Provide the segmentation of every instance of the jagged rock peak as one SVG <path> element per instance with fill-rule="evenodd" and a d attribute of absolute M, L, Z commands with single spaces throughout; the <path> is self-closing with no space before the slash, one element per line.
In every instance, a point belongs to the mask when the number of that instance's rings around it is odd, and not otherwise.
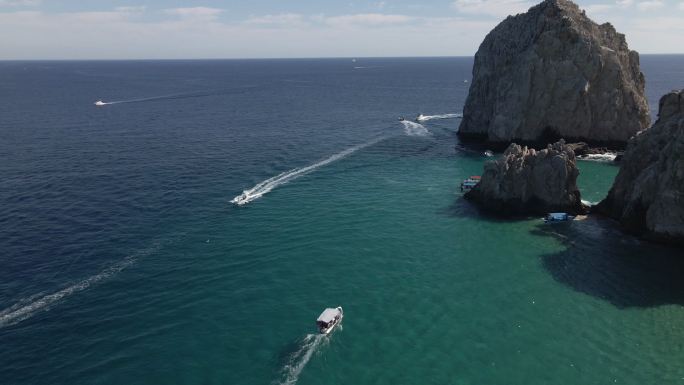
<path fill-rule="evenodd" d="M 480 183 L 465 195 L 466 199 L 473 200 L 485 210 L 505 215 L 520 215 L 543 214 L 556 211 L 564 211 L 572 213 L 582 213 L 587 210 L 582 204 L 576 181 L 579 171 L 576 166 L 574 153 L 571 147 L 561 140 L 540 151 L 513 143 L 508 147 L 501 158 L 486 163 Z"/>
<path fill-rule="evenodd" d="M 527 12 L 506 18 L 486 36 L 475 56 L 472 81 L 458 135 L 464 139 L 476 139 L 507 143 L 514 141 L 536 143 L 548 143 L 558 138 L 621 147 L 633 135 L 650 124 L 649 108 L 644 93 L 645 80 L 640 70 L 638 53 L 629 49 L 624 35 L 617 32 L 611 24 L 596 25 L 572 0 L 547 0 L 531 8 Z"/>

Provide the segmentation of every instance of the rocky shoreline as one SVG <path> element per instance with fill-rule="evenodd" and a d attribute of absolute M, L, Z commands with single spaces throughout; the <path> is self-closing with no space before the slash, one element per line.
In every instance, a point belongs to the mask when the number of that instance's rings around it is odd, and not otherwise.
<path fill-rule="evenodd" d="M 575 160 L 621 161 L 621 167 L 608 196 L 591 211 L 616 219 L 624 230 L 650 240 L 684 245 L 684 91 L 674 91 L 661 98 L 658 121 L 651 127 L 648 106 L 644 93 L 645 80 L 640 70 L 638 53 L 629 50 L 624 36 L 607 23 L 599 25 L 590 20 L 580 8 L 570 0 L 545 0 L 525 13 L 508 17 L 487 35 L 476 54 L 472 82 L 458 134 L 461 143 L 505 152 L 499 159 L 486 162 L 480 182 L 463 196 L 486 211 L 505 216 L 536 215 L 557 211 L 583 215 L 591 209 L 583 203 L 576 182 L 579 172 Z"/>
<path fill-rule="evenodd" d="M 632 138 L 626 151 L 620 170 L 608 195 L 596 208 L 596 212 L 618 220 L 622 228 L 629 232 L 651 240 L 684 245 L 684 90 L 670 92 L 662 97 L 659 104 L 659 119 L 653 126 Z"/>
<path fill-rule="evenodd" d="M 579 171 L 576 166 L 575 155 L 571 147 L 561 140 L 540 151 L 513 143 L 508 148 L 500 159 L 486 162 L 480 183 L 465 194 L 465 198 L 478 203 L 484 210 L 501 215 L 543 215 L 547 213 L 560 211 L 576 214 L 586 214 L 589 208 L 582 203 L 579 189 L 576 182 Z"/>

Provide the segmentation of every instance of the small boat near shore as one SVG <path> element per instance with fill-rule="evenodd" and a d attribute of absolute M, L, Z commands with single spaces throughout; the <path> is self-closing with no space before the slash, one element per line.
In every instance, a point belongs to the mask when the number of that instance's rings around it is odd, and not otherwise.
<path fill-rule="evenodd" d="M 462 192 L 466 192 L 471 190 L 473 188 L 480 182 L 481 178 L 480 176 L 470 176 L 470 177 L 462 181 L 460 188 Z"/>
<path fill-rule="evenodd" d="M 343 318 L 343 308 L 339 306 L 335 308 L 326 308 L 319 316 L 316 322 L 318 329 L 321 334 L 328 334 L 339 324 L 340 324 Z"/>
<path fill-rule="evenodd" d="M 562 212 L 556 212 L 552 213 L 548 213 L 543 219 L 545 223 L 549 223 L 566 222 L 571 221 L 576 217 L 573 215 L 569 215 L 568 213 Z"/>

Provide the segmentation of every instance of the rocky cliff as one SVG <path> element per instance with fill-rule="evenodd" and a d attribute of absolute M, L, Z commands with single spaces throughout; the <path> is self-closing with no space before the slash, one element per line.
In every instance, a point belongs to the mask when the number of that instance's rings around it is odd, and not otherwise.
<path fill-rule="evenodd" d="M 644 235 L 655 240 L 670 241 L 684 244 L 684 91 L 672 91 L 660 99 L 658 121 L 649 129 L 631 139 L 624 154 L 620 170 L 606 199 L 599 204 L 598 210 L 620 221 L 626 230 Z"/>
<path fill-rule="evenodd" d="M 475 139 L 507 143 L 512 141 L 547 144 L 561 138 L 620 147 L 638 131 L 647 127 L 650 122 L 648 105 L 644 93 L 644 77 L 640 70 L 638 53 L 629 50 L 624 35 L 618 33 L 610 23 L 599 25 L 590 20 L 578 6 L 569 0 L 546 0 L 523 14 L 508 17 L 487 35 L 475 55 L 472 81 L 458 135 L 464 140 Z"/>
<path fill-rule="evenodd" d="M 465 195 L 466 199 L 473 200 L 486 210 L 500 214 L 524 215 L 563 211 L 571 213 L 584 213 L 587 209 L 581 204 L 580 194 L 576 181 L 579 171 L 576 166 L 574 151 L 562 140 L 539 151 L 512 143 L 500 159 L 485 163 L 484 171 L 479 184 Z"/>

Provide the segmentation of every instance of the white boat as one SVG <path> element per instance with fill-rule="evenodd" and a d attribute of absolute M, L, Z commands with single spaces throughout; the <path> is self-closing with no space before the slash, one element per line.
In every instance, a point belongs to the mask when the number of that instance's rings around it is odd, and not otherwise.
<path fill-rule="evenodd" d="M 342 321 L 343 315 L 343 311 L 342 307 L 338 307 L 334 308 L 326 308 L 319 316 L 316 322 L 317 325 L 321 334 L 328 334 Z"/>
<path fill-rule="evenodd" d="M 231 199 L 231 203 L 237 204 L 237 205 L 241 206 L 249 202 L 249 197 L 247 193 L 245 192 L 244 191 L 241 195 L 237 196 L 232 200 Z"/>
<path fill-rule="evenodd" d="M 556 212 L 552 213 L 548 213 L 544 219 L 543 219 L 545 223 L 565 222 L 573 220 L 576 217 L 574 216 L 564 212 Z"/>
<path fill-rule="evenodd" d="M 480 182 L 481 178 L 480 176 L 470 176 L 470 177 L 466 179 L 462 182 L 460 187 L 462 192 L 466 191 L 470 191 L 473 188 Z"/>
<path fill-rule="evenodd" d="M 102 106 L 107 104 L 101 100 L 99 100 L 94 103 L 97 106 Z"/>
<path fill-rule="evenodd" d="M 427 120 L 427 117 L 421 113 L 421 114 L 418 115 L 415 120 L 418 122 L 419 122 Z"/>
<path fill-rule="evenodd" d="M 487 150 L 483 152 L 484 156 L 488 157 L 492 157 L 494 155 L 492 151 L 491 150 Z"/>

